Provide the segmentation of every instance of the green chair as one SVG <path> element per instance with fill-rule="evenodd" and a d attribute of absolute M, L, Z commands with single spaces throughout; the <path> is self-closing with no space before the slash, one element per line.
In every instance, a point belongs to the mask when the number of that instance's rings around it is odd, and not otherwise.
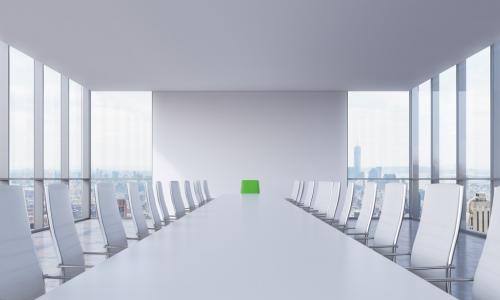
<path fill-rule="evenodd" d="M 260 193 L 260 189 L 259 180 L 242 180 L 241 183 L 241 194 L 258 194 Z"/>

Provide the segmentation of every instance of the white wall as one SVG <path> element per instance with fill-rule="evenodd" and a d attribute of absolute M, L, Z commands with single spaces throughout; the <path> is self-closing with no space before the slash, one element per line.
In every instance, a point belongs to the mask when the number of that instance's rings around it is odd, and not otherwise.
<path fill-rule="evenodd" d="M 261 192 L 272 192 L 285 196 L 289 195 L 293 179 L 340 180 L 345 184 L 347 171 L 347 92 L 153 92 L 153 179 L 165 181 L 179 179 L 209 179 L 212 194 L 234 193 L 239 192 L 241 178 L 259 179 L 261 183 Z"/>

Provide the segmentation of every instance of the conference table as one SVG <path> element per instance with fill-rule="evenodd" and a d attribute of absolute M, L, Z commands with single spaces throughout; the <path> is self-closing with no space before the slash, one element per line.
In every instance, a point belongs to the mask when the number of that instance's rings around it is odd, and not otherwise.
<path fill-rule="evenodd" d="M 108 299 L 210 299 L 216 300 L 261 299 L 455 299 L 446 293 L 398 265 L 278 196 L 269 194 L 253 195 L 228 194 L 220 197 L 156 232 L 43 296 L 39 299 L 49 300 Z"/>

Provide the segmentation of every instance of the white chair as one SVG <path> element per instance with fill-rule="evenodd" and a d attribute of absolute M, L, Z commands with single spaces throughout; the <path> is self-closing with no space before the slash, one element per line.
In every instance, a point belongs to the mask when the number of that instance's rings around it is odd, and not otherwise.
<path fill-rule="evenodd" d="M 0 229 L 0 268 L 0 299 L 19 300 L 33 299 L 37 298 L 45 293 L 45 286 L 44 279 L 58 279 L 62 280 L 70 278 L 62 276 L 54 276 L 44 275 L 38 261 L 32 240 L 25 201 L 22 188 L 13 186 L 0 185 Z"/>
<path fill-rule="evenodd" d="M 215 199 L 211 196 L 208 185 L 208 181 L 207 180 L 203 180 L 203 190 L 205 198 L 207 202 L 210 201 L 214 200 Z"/>
<path fill-rule="evenodd" d="M 350 228 L 344 226 L 344 230 L 347 230 L 346 234 L 351 235 L 357 237 L 361 237 L 361 239 L 365 241 L 369 233 L 369 229 L 371 222 L 375 205 L 377 189 L 376 183 L 372 182 L 367 182 L 364 188 L 360 212 L 358 218 L 354 227 Z"/>
<path fill-rule="evenodd" d="M 321 181 L 317 185 L 317 189 L 314 202 L 311 208 L 311 212 L 316 216 L 326 217 L 327 212 L 329 208 L 334 201 L 338 201 L 338 195 L 340 191 L 340 183 L 337 182 Z M 334 199 L 336 195 L 336 200 Z"/>
<path fill-rule="evenodd" d="M 487 235 L 479 262 L 475 272 L 474 278 L 435 278 L 427 279 L 431 282 L 436 283 L 466 282 L 473 281 L 472 292 L 472 298 L 476 300 L 497 300 L 500 294 L 500 274 L 498 271 L 500 267 L 500 203 L 500 187 L 496 187 L 494 191 L 494 197 L 492 211 L 490 218 L 490 222 Z"/>
<path fill-rule="evenodd" d="M 175 219 L 179 219 L 185 215 L 185 209 L 182 197 L 182 195 L 179 182 L 177 181 L 171 181 L 170 184 L 170 192 L 172 201 L 174 205 L 175 211 Z"/>
<path fill-rule="evenodd" d="M 383 204 L 381 212 L 370 248 L 375 249 L 383 254 L 387 252 L 388 249 L 394 252 L 397 245 L 397 241 L 401 227 L 404 213 L 406 193 L 406 184 L 402 183 L 387 183 L 385 186 L 385 190 Z"/>
<path fill-rule="evenodd" d="M 346 192 L 343 204 L 340 212 L 338 218 L 335 217 L 335 216 L 331 219 L 326 219 L 325 221 L 336 227 L 346 227 L 348 219 L 350 214 L 352 203 L 353 197 L 354 185 L 351 181 L 347 186 Z"/>
<path fill-rule="evenodd" d="M 171 215 L 166 204 L 166 200 L 165 200 L 163 188 L 162 184 L 159 180 L 156 184 L 157 194 L 157 199 L 160 206 L 163 217 L 163 222 L 166 226 L 170 223 L 171 219 L 170 217 Z"/>
<path fill-rule="evenodd" d="M 315 188 L 315 181 L 307 181 L 304 186 L 304 190 L 301 198 L 297 205 L 304 208 L 309 208 L 311 203 L 314 196 Z"/>
<path fill-rule="evenodd" d="M 142 239 L 149 235 L 149 229 L 145 218 L 143 206 L 140 199 L 138 185 L 136 182 L 127 182 L 128 192 L 128 198 L 132 216 L 137 232 L 137 238 Z"/>
<path fill-rule="evenodd" d="M 160 216 L 156 199 L 152 183 L 147 181 L 146 186 L 146 192 L 148 203 L 150 209 L 151 215 L 153 219 L 154 225 L 155 230 L 159 230 L 162 226 L 162 220 Z"/>
<path fill-rule="evenodd" d="M 441 183 L 428 185 L 425 195 L 420 221 L 411 252 L 406 253 L 384 254 L 390 257 L 395 256 L 410 255 L 410 266 L 408 269 L 422 277 L 450 277 L 451 273 L 453 256 L 458 235 L 461 217 L 463 194 L 463 187 L 456 184 L 451 184 Z M 445 284 L 441 283 L 435 284 L 449 291 L 450 286 L 449 282 Z"/>
<path fill-rule="evenodd" d="M 92 267 L 85 264 L 84 254 L 92 254 L 107 255 L 107 252 L 100 253 L 96 252 L 84 252 L 77 233 L 71 206 L 67 184 L 51 184 L 46 189 L 46 200 L 49 225 L 59 263 L 58 267 L 62 269 L 63 275 L 71 278 L 83 272 L 87 268 Z"/>
<path fill-rule="evenodd" d="M 199 204 L 199 206 L 201 206 L 205 204 L 205 200 L 202 193 L 201 188 L 201 184 L 199 180 L 196 180 L 194 184 L 194 189 L 196 198 Z"/>
<path fill-rule="evenodd" d="M 109 252 L 115 254 L 128 247 L 128 242 L 119 211 L 118 205 L 115 196 L 115 192 L 113 183 L 107 182 L 96 184 L 96 203 L 99 221 L 105 245 Z"/>
<path fill-rule="evenodd" d="M 193 195 L 191 186 L 191 182 L 188 180 L 187 179 L 184 183 L 184 189 L 187 202 L 188 202 L 189 208 L 190 211 L 194 211 L 196 208 L 196 204 Z"/>
<path fill-rule="evenodd" d="M 285 200 L 287 200 L 291 202 L 295 202 L 297 200 L 299 193 L 299 191 L 301 183 L 299 180 L 295 180 L 292 187 L 292 191 L 290 196 L 285 198 Z"/>

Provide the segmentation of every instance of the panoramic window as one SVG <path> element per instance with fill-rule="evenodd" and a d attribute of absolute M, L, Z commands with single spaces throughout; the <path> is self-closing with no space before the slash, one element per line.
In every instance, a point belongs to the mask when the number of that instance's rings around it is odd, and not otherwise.
<path fill-rule="evenodd" d="M 45 171 L 44 173 L 46 178 L 59 178 L 61 174 L 61 75 L 52 69 L 44 65 L 44 167 Z"/>
<path fill-rule="evenodd" d="M 10 177 L 15 178 L 34 178 L 34 60 L 11 46 L 9 56 L 9 130 L 9 155 Z"/>
<path fill-rule="evenodd" d="M 418 155 L 419 177 L 422 178 L 431 178 L 431 81 L 429 80 L 420 85 L 418 89 Z"/>
<path fill-rule="evenodd" d="M 349 92 L 348 99 L 348 157 L 349 163 L 348 176 L 355 184 L 353 206 L 351 212 L 352 217 L 357 215 L 361 206 L 361 199 L 366 181 L 376 181 L 378 189 L 376 206 L 374 215 L 379 216 L 384 194 L 384 187 L 387 182 L 401 181 L 408 183 L 404 179 L 409 177 L 409 92 Z"/>
<path fill-rule="evenodd" d="M 91 125 L 92 135 L 91 140 L 92 174 L 93 182 L 92 187 L 101 180 L 111 180 L 115 183 L 115 187 L 122 216 L 127 217 L 129 213 L 127 206 L 127 192 L 126 179 L 150 180 L 152 173 L 152 92 L 91 92 Z M 94 191 L 92 195 L 91 212 L 95 217 Z M 143 191 L 141 186 L 141 197 L 144 198 Z"/>
<path fill-rule="evenodd" d="M 452 179 L 456 178 L 456 147 L 457 137 L 456 117 L 457 113 L 456 96 L 456 67 L 454 66 L 439 74 L 439 177 L 442 178 Z"/>
<path fill-rule="evenodd" d="M 18 185 L 23 187 L 27 208 L 29 221 L 32 228 L 34 225 L 34 183 L 33 179 L 34 175 L 34 60 L 28 56 L 19 51 L 14 48 L 10 47 L 9 52 L 9 177 L 15 179 L 8 182 L 12 185 Z"/>
<path fill-rule="evenodd" d="M 490 49 L 489 47 L 476 54 L 466 60 L 466 173 L 467 179 L 465 189 L 466 199 L 469 201 L 466 209 L 467 215 L 467 228 L 471 230 L 486 233 L 489 226 L 490 204 L 490 193 L 491 189 L 490 174 Z"/>

